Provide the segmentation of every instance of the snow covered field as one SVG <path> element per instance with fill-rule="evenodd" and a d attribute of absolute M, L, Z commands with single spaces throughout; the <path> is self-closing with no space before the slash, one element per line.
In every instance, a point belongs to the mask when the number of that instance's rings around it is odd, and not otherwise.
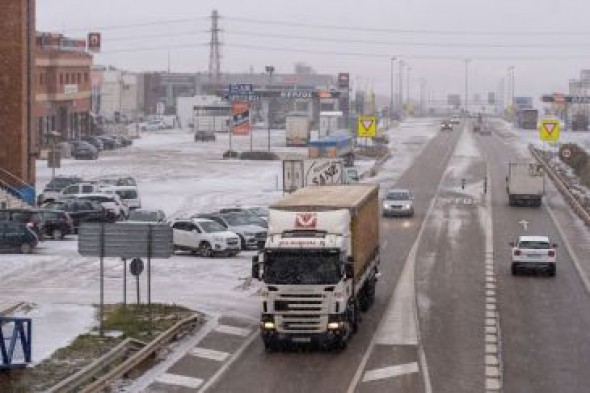
<path fill-rule="evenodd" d="M 267 205 L 282 195 L 281 162 L 224 160 L 220 157 L 229 147 L 228 135 L 220 135 L 214 143 L 194 142 L 192 134 L 177 130 L 145 133 L 131 147 L 103 153 L 98 161 L 63 160 L 57 175 L 81 175 L 86 178 L 108 175 L 133 176 L 138 181 L 143 207 L 164 210 L 169 218 L 179 217 L 232 205 Z M 39 361 L 91 326 L 93 318 L 91 305 L 99 302 L 99 260 L 83 257 L 77 253 L 77 238 L 70 235 L 65 241 L 44 241 L 33 255 L 0 255 L 0 300 L 8 305 L 23 301 L 38 305 L 28 314 L 34 317 L 34 360 Z M 256 297 L 257 285 L 249 281 L 252 252 L 243 252 L 236 257 L 207 259 L 180 253 L 169 259 L 152 260 L 152 301 L 180 304 L 208 314 L 231 314 L 257 318 L 259 310 Z M 377 177 L 368 180 L 393 185 L 421 150 L 438 132 L 438 120 L 417 119 L 407 121 L 389 132 L 392 158 L 386 163 Z M 123 295 L 123 264 L 119 259 L 107 258 L 105 262 L 105 299 L 107 303 L 121 302 Z M 271 150 L 281 155 L 303 157 L 306 153 L 306 148 L 286 148 L 284 131 L 272 131 Z M 44 161 L 38 161 L 38 190 L 42 189 L 52 176 Z M 256 130 L 253 143 L 255 150 L 265 150 L 267 141 L 267 131 Z M 249 150 L 249 137 L 233 137 L 233 150 Z M 134 280 L 128 275 L 128 302 L 134 302 Z M 146 299 L 145 273 L 141 276 L 142 302 Z M 373 162 L 358 163 L 360 168 L 368 168 Z M 61 331 L 58 336 L 50 331 Z"/>

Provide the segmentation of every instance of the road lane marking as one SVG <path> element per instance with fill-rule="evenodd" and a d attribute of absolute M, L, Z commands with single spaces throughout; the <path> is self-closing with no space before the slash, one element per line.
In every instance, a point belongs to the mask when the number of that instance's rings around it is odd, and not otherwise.
<path fill-rule="evenodd" d="M 404 364 L 377 369 L 366 371 L 362 380 L 362 382 L 365 382 L 390 378 L 417 372 L 419 371 L 418 362 L 411 362 L 413 363 Z"/>
<path fill-rule="evenodd" d="M 230 355 L 229 353 L 210 349 L 199 347 L 197 347 L 192 349 L 189 353 L 193 356 L 216 361 L 221 362 L 225 361 Z"/>
<path fill-rule="evenodd" d="M 156 377 L 155 381 L 163 384 L 180 386 L 192 389 L 196 389 L 200 387 L 204 381 L 202 379 L 167 373 L 164 373 L 157 377 Z"/>
<path fill-rule="evenodd" d="M 239 336 L 244 337 L 248 336 L 251 332 L 251 329 L 246 328 L 242 328 L 228 325 L 219 325 L 213 330 L 219 333 Z"/>

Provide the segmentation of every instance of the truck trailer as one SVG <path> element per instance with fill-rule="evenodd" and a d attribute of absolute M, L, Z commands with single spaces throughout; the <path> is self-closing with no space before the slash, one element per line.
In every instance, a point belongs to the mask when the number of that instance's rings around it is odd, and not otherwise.
<path fill-rule="evenodd" d="M 308 152 L 309 158 L 339 158 L 343 160 L 345 166 L 349 167 L 354 165 L 354 140 L 352 136 L 344 135 L 333 135 L 309 141 Z"/>
<path fill-rule="evenodd" d="M 506 188 L 509 200 L 509 205 L 512 206 L 523 204 L 536 207 L 541 206 L 542 198 L 544 194 L 545 187 L 544 172 L 540 164 L 532 162 L 526 162 L 522 163 L 509 163 L 508 170 L 508 174 L 506 178 Z"/>
<path fill-rule="evenodd" d="M 306 187 L 286 196 L 270 207 L 268 224 L 269 230 L 265 246 L 261 253 L 253 258 L 252 277 L 263 281 L 264 285 L 261 291 L 261 336 L 266 350 L 276 350 L 289 343 L 310 343 L 326 348 L 344 348 L 358 327 L 361 320 L 359 313 L 367 311 L 374 302 L 379 262 L 379 216 L 378 185 L 356 185 L 318 186 Z"/>

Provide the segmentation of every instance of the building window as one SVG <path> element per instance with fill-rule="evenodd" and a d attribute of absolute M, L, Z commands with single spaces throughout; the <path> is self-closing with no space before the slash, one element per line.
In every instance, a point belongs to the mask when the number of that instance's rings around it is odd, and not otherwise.
<path fill-rule="evenodd" d="M 79 73 L 77 73 L 77 84 L 80 84 L 81 82 L 81 74 Z"/>
<path fill-rule="evenodd" d="M 84 74 L 84 79 L 85 83 L 88 83 L 89 81 L 89 74 L 90 73 L 86 72 Z"/>
<path fill-rule="evenodd" d="M 60 79 L 59 77 L 60 83 L 61 84 L 63 85 L 64 82 L 63 77 L 63 73 L 60 73 Z"/>
<path fill-rule="evenodd" d="M 43 73 L 40 73 L 39 76 L 39 84 L 42 85 L 43 85 L 44 81 Z"/>

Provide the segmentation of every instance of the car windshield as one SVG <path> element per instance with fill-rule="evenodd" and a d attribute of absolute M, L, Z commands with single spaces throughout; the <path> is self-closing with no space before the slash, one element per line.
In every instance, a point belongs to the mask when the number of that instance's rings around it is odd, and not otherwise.
<path fill-rule="evenodd" d="M 221 216 L 225 219 L 225 221 L 231 226 L 252 225 L 256 225 L 260 224 L 259 219 L 251 215 L 247 214 L 225 214 Z"/>
<path fill-rule="evenodd" d="M 526 249 L 549 249 L 551 248 L 549 243 L 544 241 L 521 241 L 519 244 L 519 248 Z"/>
<path fill-rule="evenodd" d="M 318 251 L 314 252 L 294 250 L 292 251 L 284 251 L 269 253 L 264 264 L 264 280 L 266 284 L 291 285 L 326 285 L 335 284 L 339 282 L 342 276 L 339 264 L 339 256 L 338 252 L 332 252 Z"/>
<path fill-rule="evenodd" d="M 391 200 L 408 200 L 411 198 L 410 197 L 409 193 L 405 192 L 391 192 L 387 194 L 386 199 Z"/>
<path fill-rule="evenodd" d="M 125 199 L 137 199 L 137 192 L 134 190 L 116 190 L 115 192 L 120 198 Z"/>
<path fill-rule="evenodd" d="M 267 208 L 259 207 L 253 207 L 255 208 L 250 208 L 249 211 L 250 211 L 256 215 L 262 217 L 266 217 L 270 214 L 269 213 Z"/>
<path fill-rule="evenodd" d="M 157 212 L 143 211 L 136 210 L 130 212 L 128 220 L 132 221 L 151 222 L 157 222 L 158 218 L 158 216 Z"/>
<path fill-rule="evenodd" d="M 207 221 L 205 222 L 200 222 L 199 224 L 204 231 L 208 233 L 226 232 L 224 231 L 228 230 L 220 224 L 216 222 L 212 221 Z"/>

